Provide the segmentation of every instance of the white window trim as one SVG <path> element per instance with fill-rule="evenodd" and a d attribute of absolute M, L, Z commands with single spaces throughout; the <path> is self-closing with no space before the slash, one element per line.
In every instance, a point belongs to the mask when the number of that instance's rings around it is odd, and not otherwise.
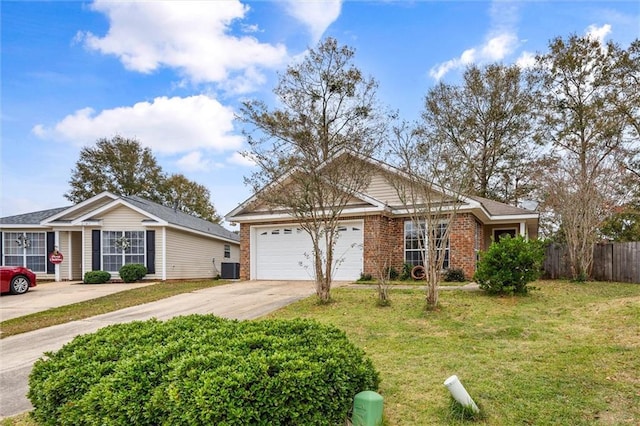
<path fill-rule="evenodd" d="M 2 257 L 2 264 L 6 266 L 6 256 L 15 257 L 21 256 L 22 260 L 20 266 L 27 267 L 27 257 L 43 257 L 45 261 L 44 264 L 44 270 L 34 270 L 34 272 L 42 274 L 47 274 L 47 263 L 48 259 L 47 248 L 47 231 L 6 231 L 1 235 L 4 240 L 6 234 L 20 234 L 26 237 L 26 234 L 38 234 L 44 236 L 44 254 L 40 255 L 31 255 L 27 256 L 27 247 L 21 247 L 21 254 L 6 254 L 7 246 L 5 242 L 3 241 L 2 248 L 2 253 L 0 253 Z"/>
<path fill-rule="evenodd" d="M 147 258 L 147 251 L 146 230 L 101 230 L 100 247 L 100 259 L 101 269 L 114 274 L 118 274 L 120 270 L 116 271 L 112 271 L 105 269 L 104 255 L 113 256 L 119 254 L 122 256 L 122 265 L 127 264 L 126 261 L 127 252 L 123 249 L 121 253 L 112 254 L 114 253 L 106 254 L 104 252 L 104 236 L 106 232 L 113 232 L 120 233 L 122 237 L 127 232 L 142 232 L 143 235 L 142 240 L 143 244 L 143 248 L 142 252 L 143 260 L 142 264 L 146 266 Z M 141 254 L 137 254 L 134 256 L 138 256 Z M 130 253 L 129 256 L 133 256 Z"/>
<path fill-rule="evenodd" d="M 406 219 L 404 223 L 403 228 L 403 242 L 404 262 L 407 263 L 407 252 L 418 252 L 422 249 L 407 249 L 406 239 L 407 235 L 407 224 L 410 223 L 415 226 L 416 221 L 410 219 Z M 449 236 L 446 247 L 443 249 L 445 253 L 445 260 L 446 264 L 443 262 L 443 269 L 449 268 L 451 259 L 450 240 L 450 234 Z M 443 225 L 449 226 L 449 221 L 445 219 L 438 220 L 438 225 Z M 423 248 L 425 257 L 429 255 L 426 251 L 426 248 Z M 420 220 L 417 224 L 423 224 L 426 222 L 424 220 Z M 425 229 L 426 232 L 426 226 Z"/>

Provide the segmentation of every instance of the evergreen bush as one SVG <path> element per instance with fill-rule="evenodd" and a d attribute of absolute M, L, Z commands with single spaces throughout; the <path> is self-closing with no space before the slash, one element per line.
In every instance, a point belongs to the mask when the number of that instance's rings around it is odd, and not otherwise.
<path fill-rule="evenodd" d="M 544 248 L 541 241 L 526 240 L 521 236 L 513 238 L 507 235 L 491 245 L 487 251 L 482 253 L 474 278 L 481 288 L 491 294 L 525 294 L 529 292 L 528 284 L 539 278 L 544 257 Z"/>
<path fill-rule="evenodd" d="M 464 272 L 461 268 L 450 268 L 446 270 L 446 271 L 443 278 L 445 282 L 462 282 L 466 281 L 466 278 Z"/>
<path fill-rule="evenodd" d="M 99 271 L 89 271 L 85 273 L 83 280 L 84 284 L 100 284 L 105 283 L 111 279 L 111 274 L 106 271 L 97 270 Z"/>
<path fill-rule="evenodd" d="M 377 390 L 379 378 L 370 360 L 348 340 L 344 332 L 334 327 L 303 319 L 289 320 L 239 321 L 222 319 L 211 315 L 190 315 L 161 322 L 155 319 L 108 326 L 94 333 L 79 336 L 59 350 L 36 362 L 29 378 L 29 397 L 34 407 L 32 414 L 40 425 L 78 425 L 87 424 L 132 425 L 286 425 L 332 425 L 343 424 L 356 394 L 362 390 Z"/>
<path fill-rule="evenodd" d="M 402 272 L 399 275 L 399 280 L 404 281 L 410 280 L 412 279 L 411 275 L 411 271 L 413 267 L 414 266 L 408 263 L 404 263 L 402 268 Z"/>
<path fill-rule="evenodd" d="M 125 283 L 129 283 L 134 282 L 140 280 L 147 274 L 147 269 L 145 265 L 139 264 L 125 264 L 119 269 L 119 273 L 120 277 Z"/>

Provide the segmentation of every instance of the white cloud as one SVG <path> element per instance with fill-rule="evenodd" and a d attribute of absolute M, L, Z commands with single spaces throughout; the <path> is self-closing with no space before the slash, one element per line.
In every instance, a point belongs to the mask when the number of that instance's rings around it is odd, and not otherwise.
<path fill-rule="evenodd" d="M 586 31 L 586 36 L 594 40 L 598 40 L 602 44 L 604 44 L 604 40 L 611 32 L 611 25 L 607 24 L 602 25 L 604 26 L 599 27 L 592 25 L 589 26 Z"/>
<path fill-rule="evenodd" d="M 132 106 L 114 108 L 97 113 L 92 108 L 85 108 L 67 116 L 50 128 L 38 123 L 31 131 L 39 137 L 66 141 L 81 146 L 94 143 L 98 139 L 118 135 L 138 139 L 143 146 L 150 147 L 154 153 L 166 154 L 187 153 L 200 149 L 220 151 L 240 149 L 243 138 L 233 134 L 234 111 L 222 105 L 216 100 L 204 95 L 198 95 L 184 98 L 175 97 L 171 98 L 159 97 L 150 102 L 139 102 Z"/>
<path fill-rule="evenodd" d="M 522 69 L 527 69 L 532 68 L 535 64 L 536 63 L 535 54 L 532 53 L 524 50 L 516 61 L 516 65 Z"/>
<path fill-rule="evenodd" d="M 286 3 L 288 13 L 308 27 L 313 39 L 314 43 L 320 40 L 326 30 L 339 16 L 341 12 L 342 0 L 309 0 L 305 1 L 295 0 L 288 0 Z"/>
<path fill-rule="evenodd" d="M 463 68 L 472 63 L 487 63 L 500 61 L 514 52 L 518 44 L 517 32 L 516 28 L 518 20 L 518 9 L 517 4 L 507 1 L 501 1 L 497 0 L 492 2 L 489 12 L 491 20 L 490 27 L 485 38 L 484 43 L 465 50 L 460 56 L 436 65 L 430 69 L 429 74 L 432 78 L 439 80 L 451 71 Z"/>
<path fill-rule="evenodd" d="M 231 25 L 244 17 L 249 8 L 236 0 L 220 1 L 138 1 L 117 2 L 106 0 L 95 0 L 91 9 L 106 14 L 109 20 L 109 30 L 103 38 L 89 32 L 79 33 L 77 39 L 83 41 L 86 47 L 103 53 L 117 56 L 127 69 L 143 73 L 150 73 L 162 67 L 176 68 L 187 80 L 197 83 L 220 82 L 239 77 L 250 81 L 256 78 L 256 68 L 277 68 L 286 62 L 286 48 L 283 44 L 273 45 L 262 43 L 250 36 L 237 37 L 228 34 Z M 257 31 L 257 27 L 250 27 L 253 31 Z"/>
<path fill-rule="evenodd" d="M 481 60 L 486 61 L 500 61 L 513 51 L 517 43 L 517 38 L 514 33 L 502 33 L 488 40 L 482 48 L 480 56 Z"/>
<path fill-rule="evenodd" d="M 180 169 L 191 172 L 198 171 L 205 171 L 209 169 L 212 161 L 203 158 L 201 151 L 195 151 L 190 153 L 189 153 L 179 159 L 176 163 Z"/>
<path fill-rule="evenodd" d="M 250 158 L 244 156 L 239 152 L 234 152 L 227 160 L 227 162 L 233 164 L 243 166 L 252 167 L 256 165 L 256 163 Z"/>

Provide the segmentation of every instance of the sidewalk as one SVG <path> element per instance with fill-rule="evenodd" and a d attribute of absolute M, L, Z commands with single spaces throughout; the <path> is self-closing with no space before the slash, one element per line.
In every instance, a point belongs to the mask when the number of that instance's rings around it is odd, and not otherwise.
<path fill-rule="evenodd" d="M 479 286 L 476 282 L 472 282 L 464 285 L 452 286 L 438 286 L 438 290 L 445 291 L 449 290 L 453 290 L 474 291 L 479 290 Z M 379 286 L 376 284 L 365 284 L 351 283 L 340 286 L 343 288 L 356 289 L 375 289 Z M 400 285 L 394 284 L 392 285 L 388 285 L 388 289 L 392 290 L 397 289 L 407 289 L 422 290 L 426 291 L 427 287 L 423 285 Z"/>

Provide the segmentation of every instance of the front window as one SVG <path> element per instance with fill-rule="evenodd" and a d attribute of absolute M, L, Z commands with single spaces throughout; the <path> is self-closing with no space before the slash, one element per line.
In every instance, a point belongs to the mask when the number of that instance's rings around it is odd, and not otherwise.
<path fill-rule="evenodd" d="M 424 266 L 424 257 L 426 252 L 427 242 L 425 229 L 426 229 L 425 221 L 415 222 L 410 220 L 405 222 L 404 231 L 405 263 L 415 266 L 420 265 Z M 437 249 L 438 257 L 443 256 L 443 269 L 449 268 L 449 242 L 447 238 L 446 245 L 444 239 L 447 227 L 447 223 L 443 221 L 437 224 L 433 232 Z"/>
<path fill-rule="evenodd" d="M 102 269 L 109 272 L 118 272 L 121 267 L 126 264 L 145 264 L 145 231 L 103 231 L 102 236 Z"/>
<path fill-rule="evenodd" d="M 46 233 L 42 232 L 5 232 L 3 235 L 3 264 L 7 266 L 23 266 L 28 268 L 35 272 L 46 272 L 47 255 L 46 250 Z"/>

